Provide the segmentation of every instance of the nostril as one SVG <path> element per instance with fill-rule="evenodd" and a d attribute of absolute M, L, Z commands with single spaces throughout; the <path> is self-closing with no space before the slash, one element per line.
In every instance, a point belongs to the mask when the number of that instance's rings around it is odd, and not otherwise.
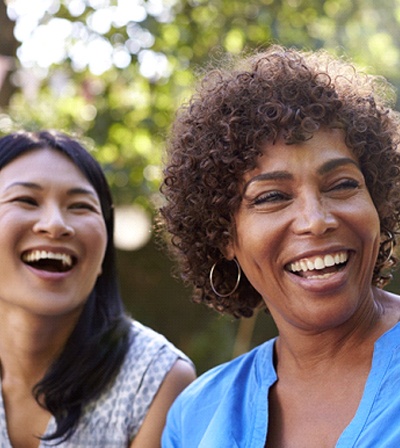
<path fill-rule="evenodd" d="M 70 235 L 74 233 L 74 231 L 73 227 L 69 226 L 66 225 L 65 227 L 64 234 L 66 235 Z"/>
<path fill-rule="evenodd" d="M 338 224 L 337 220 L 332 213 L 317 205 L 313 210 L 307 209 L 300 211 L 295 219 L 294 223 L 294 227 L 295 233 L 302 234 L 311 234 L 320 236 L 329 231 L 337 228 Z"/>
<path fill-rule="evenodd" d="M 71 226 L 60 220 L 56 221 L 58 222 L 52 221 L 54 222 L 46 222 L 40 221 L 36 223 L 33 227 L 34 232 L 50 236 L 55 238 L 64 237 L 70 236 L 74 234 L 74 228 Z"/>

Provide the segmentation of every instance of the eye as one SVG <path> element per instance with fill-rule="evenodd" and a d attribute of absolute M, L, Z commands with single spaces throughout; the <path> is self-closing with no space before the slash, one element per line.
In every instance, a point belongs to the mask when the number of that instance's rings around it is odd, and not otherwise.
<path fill-rule="evenodd" d="M 350 190 L 356 189 L 360 187 L 360 183 L 357 180 L 353 179 L 346 179 L 341 181 L 336 184 L 330 189 L 331 191 Z"/>
<path fill-rule="evenodd" d="M 333 198 L 340 199 L 347 199 L 351 197 L 359 191 L 362 184 L 358 179 L 352 178 L 342 178 L 334 182 L 330 183 L 326 186 L 325 193 L 326 194 Z"/>
<path fill-rule="evenodd" d="M 70 205 L 69 208 L 75 210 L 88 210 L 94 212 L 98 212 L 98 208 L 91 204 L 87 202 L 77 202 Z"/>
<path fill-rule="evenodd" d="M 277 191 L 273 190 L 275 191 L 270 191 L 262 194 L 257 197 L 252 201 L 254 205 L 271 204 L 282 202 L 290 199 L 290 196 L 280 191 Z"/>
<path fill-rule="evenodd" d="M 11 202 L 15 202 L 29 205 L 34 206 L 38 205 L 38 204 L 37 200 L 32 197 L 28 196 L 19 196 L 21 197 L 16 197 L 11 200 Z"/>

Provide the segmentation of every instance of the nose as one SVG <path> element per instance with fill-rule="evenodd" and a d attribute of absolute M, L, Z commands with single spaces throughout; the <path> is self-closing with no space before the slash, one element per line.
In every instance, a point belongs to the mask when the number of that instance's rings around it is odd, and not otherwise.
<path fill-rule="evenodd" d="M 33 226 L 33 230 L 35 233 L 42 234 L 55 239 L 62 238 L 66 238 L 74 235 L 74 228 L 68 224 L 62 211 L 58 206 L 48 206 L 40 210 L 40 214 Z"/>
<path fill-rule="evenodd" d="M 323 199 L 317 196 L 309 195 L 304 200 L 300 201 L 299 206 L 296 211 L 296 215 L 293 226 L 296 234 L 308 234 L 320 236 L 331 230 L 338 228 L 338 221 L 333 211 Z"/>

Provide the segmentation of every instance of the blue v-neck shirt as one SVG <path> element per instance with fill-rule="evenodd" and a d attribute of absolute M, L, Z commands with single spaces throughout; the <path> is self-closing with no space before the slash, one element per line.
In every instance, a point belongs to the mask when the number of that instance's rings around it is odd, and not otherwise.
<path fill-rule="evenodd" d="M 176 400 L 169 413 L 162 443 L 162 448 L 264 448 L 267 434 L 268 418 L 268 394 L 277 377 L 273 364 L 273 351 L 275 338 L 253 349 L 248 353 L 206 372 L 187 388 Z M 372 365 L 359 407 L 354 417 L 337 442 L 336 448 L 400 448 L 400 323 L 378 338 L 375 344 Z"/>

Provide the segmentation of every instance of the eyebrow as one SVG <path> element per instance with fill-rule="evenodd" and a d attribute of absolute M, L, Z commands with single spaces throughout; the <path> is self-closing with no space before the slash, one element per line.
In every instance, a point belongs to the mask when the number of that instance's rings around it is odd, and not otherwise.
<path fill-rule="evenodd" d="M 32 182 L 28 182 L 16 181 L 18 182 L 14 182 L 8 186 L 7 186 L 6 190 L 8 190 L 14 187 L 16 187 L 20 186 L 26 188 L 37 190 L 39 191 L 44 189 L 40 186 L 41 185 Z M 92 190 L 81 187 L 76 187 L 69 189 L 67 192 L 68 195 L 72 195 L 85 194 L 90 195 L 96 197 L 96 194 Z"/>
<path fill-rule="evenodd" d="M 344 158 L 340 158 L 329 160 L 322 165 L 317 171 L 320 175 L 326 174 L 331 171 L 341 166 L 352 164 L 358 168 L 359 170 L 360 168 L 357 162 L 352 159 L 347 157 L 342 157 Z"/>
<path fill-rule="evenodd" d="M 274 171 L 260 174 L 254 177 L 245 183 L 243 191 L 245 192 L 250 185 L 255 182 L 273 180 L 292 180 L 293 176 L 290 172 L 282 170 L 283 171 Z M 356 161 L 348 157 L 342 157 L 329 160 L 324 163 L 318 168 L 317 172 L 320 176 L 328 173 L 341 166 L 351 164 L 355 166 L 359 169 L 359 166 Z"/>
<path fill-rule="evenodd" d="M 245 192 L 249 186 L 253 183 L 262 181 L 275 180 L 289 180 L 293 179 L 293 175 L 286 171 L 272 171 L 274 172 L 263 173 L 256 176 L 250 179 L 244 186 L 243 192 L 244 191 Z"/>

